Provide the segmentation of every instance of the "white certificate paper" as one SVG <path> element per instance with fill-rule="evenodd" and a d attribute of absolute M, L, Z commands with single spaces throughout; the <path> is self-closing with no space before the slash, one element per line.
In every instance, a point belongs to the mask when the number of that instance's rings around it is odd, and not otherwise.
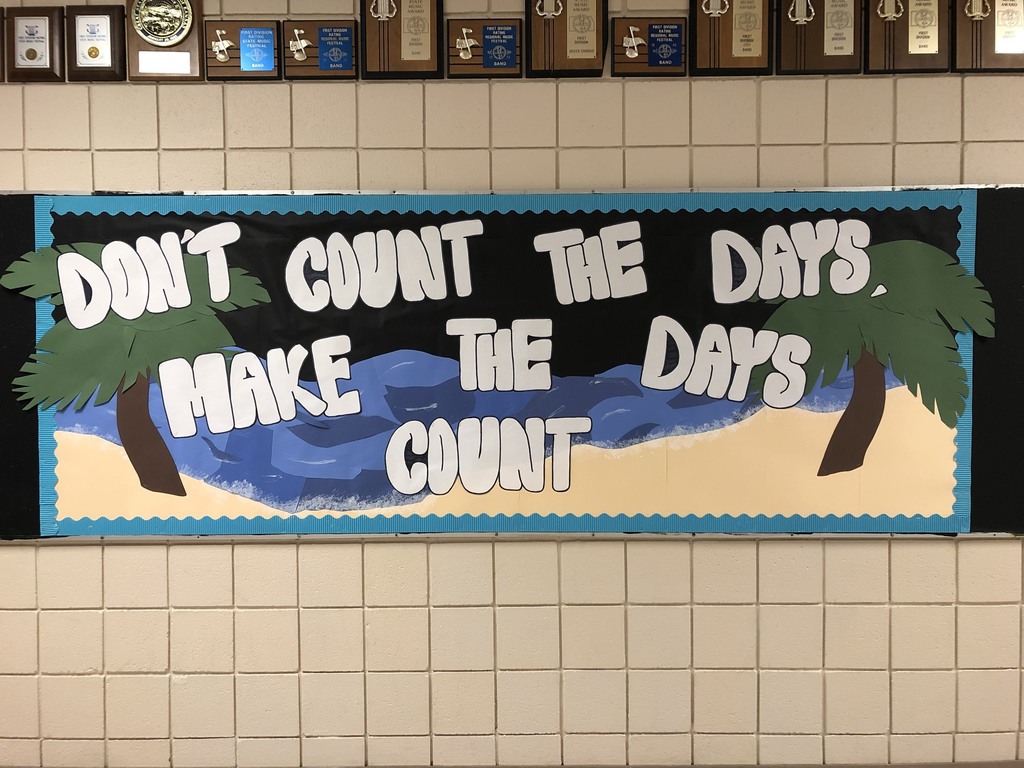
<path fill-rule="evenodd" d="M 110 16 L 93 16 L 77 16 L 76 21 L 76 62 L 79 67 L 110 67 L 112 63 Z"/>
<path fill-rule="evenodd" d="M 16 17 L 14 30 L 15 46 L 15 67 L 21 69 L 46 69 L 50 68 L 49 55 L 49 19 L 45 17 Z"/>

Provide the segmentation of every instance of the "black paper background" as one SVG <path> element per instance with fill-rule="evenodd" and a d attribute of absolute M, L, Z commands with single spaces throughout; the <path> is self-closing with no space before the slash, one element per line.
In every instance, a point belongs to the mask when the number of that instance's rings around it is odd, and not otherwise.
<path fill-rule="evenodd" d="M 752 211 L 691 213 L 399 214 L 314 215 L 310 214 L 142 216 L 62 216 L 53 225 L 54 242 L 129 240 L 233 219 L 242 227 L 242 240 L 228 249 L 230 263 L 256 273 L 275 299 L 271 304 L 222 316 L 239 345 L 257 352 L 341 333 L 351 335 L 353 362 L 399 348 L 418 349 L 457 358 L 458 342 L 444 333 L 445 321 L 451 317 L 490 317 L 506 328 L 514 319 L 546 317 L 554 321 L 552 372 L 557 376 L 594 374 L 623 363 L 641 364 L 651 318 L 668 314 L 691 330 L 711 322 L 758 327 L 772 310 L 760 301 L 724 307 L 713 302 L 708 244 L 712 231 L 725 227 L 747 235 L 755 244 L 767 225 L 831 217 L 864 219 L 872 228 L 874 242 L 906 238 L 920 239 L 955 254 L 956 211 L 904 210 L 899 211 L 829 212 Z M 997 338 L 975 340 L 974 423 L 972 493 L 972 530 L 1024 532 L 1024 513 L 1017 512 L 1010 479 L 1021 474 L 1014 450 L 1024 408 L 1024 365 L 1016 351 L 1024 329 L 1024 268 L 1018 223 L 1024 200 L 1024 190 L 989 190 L 978 192 L 977 273 L 995 300 Z M 383 229 L 413 228 L 466 218 L 482 218 L 486 234 L 470 240 L 473 295 L 457 299 L 450 279 L 448 300 L 408 303 L 399 296 L 385 309 L 368 309 L 360 303 L 348 312 L 329 309 L 311 315 L 295 308 L 284 289 L 284 265 L 290 251 L 302 237 Z M 641 296 L 564 306 L 555 301 L 549 258 L 533 250 L 534 235 L 573 227 L 593 236 L 600 227 L 635 219 L 640 221 L 649 291 Z M 2 450 L 6 501 L 0 513 L 0 538 L 22 538 L 39 536 L 36 414 L 23 411 L 8 388 L 0 388 L 0 411 L 5 431 Z M 0 382 L 10 382 L 33 349 L 35 308 L 30 300 L 0 289 L 0 304 L 6 332 L 0 345 Z M 33 246 L 33 197 L 0 195 L 0 266 L 4 267 Z"/>

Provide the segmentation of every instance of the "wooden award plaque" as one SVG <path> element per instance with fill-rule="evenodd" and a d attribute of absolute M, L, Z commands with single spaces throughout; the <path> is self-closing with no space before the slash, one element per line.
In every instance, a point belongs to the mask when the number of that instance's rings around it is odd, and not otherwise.
<path fill-rule="evenodd" d="M 607 34 L 607 0 L 527 0 L 527 36 L 526 77 L 599 77 L 603 74 Z"/>
<path fill-rule="evenodd" d="M 448 76 L 453 79 L 474 78 L 522 78 L 523 70 L 521 49 L 522 33 L 522 19 L 476 19 L 448 19 L 447 24 L 447 50 Z"/>
<path fill-rule="evenodd" d="M 871 73 L 949 72 L 951 60 L 949 5 L 946 0 L 868 0 L 867 17 L 867 51 L 865 71 Z"/>
<path fill-rule="evenodd" d="M 63 9 L 58 7 L 7 8 L 4 29 L 4 43 L 7 77 L 8 82 L 64 82 Z"/>
<path fill-rule="evenodd" d="M 655 18 L 616 18 L 612 20 L 612 46 L 611 75 L 616 76 L 637 76 L 648 77 L 671 76 L 684 76 L 686 72 L 687 51 L 686 19 L 681 17 L 659 17 Z"/>
<path fill-rule="evenodd" d="M 443 77 L 443 61 L 441 54 L 443 35 L 442 0 L 360 0 L 362 22 L 360 26 L 361 42 L 360 55 L 362 79 L 438 79 Z"/>
<path fill-rule="evenodd" d="M 772 64 L 771 51 L 772 37 L 770 33 L 772 19 L 768 0 L 703 0 L 694 3 L 690 16 L 691 75 L 756 75 L 771 74 Z"/>
<path fill-rule="evenodd" d="M 777 74 L 860 73 L 862 68 L 862 44 L 861 33 L 863 6 L 861 0 L 790 0 L 789 4 L 780 5 L 777 24 Z"/>
<path fill-rule="evenodd" d="M 125 18 L 124 7 L 119 5 L 92 5 L 88 6 L 68 6 L 65 10 L 65 31 L 67 78 L 70 82 L 89 81 L 122 81 L 126 79 L 125 40 Z"/>
<path fill-rule="evenodd" d="M 283 22 L 282 45 L 283 71 L 285 79 L 352 80 L 357 74 L 356 22 L 352 20 L 288 20 Z"/>
<path fill-rule="evenodd" d="M 128 80 L 133 81 L 192 81 L 204 79 L 204 57 L 202 53 L 202 0 L 127 0 L 127 20 Z"/>
<path fill-rule="evenodd" d="M 245 81 L 279 79 L 281 75 L 279 22 L 275 21 L 208 20 L 203 22 L 206 75 L 208 81 L 237 80 Z"/>
<path fill-rule="evenodd" d="M 1024 69 L 1024 0 L 954 0 L 956 48 L 954 58 L 954 70 L 959 71 L 1015 71 Z"/>

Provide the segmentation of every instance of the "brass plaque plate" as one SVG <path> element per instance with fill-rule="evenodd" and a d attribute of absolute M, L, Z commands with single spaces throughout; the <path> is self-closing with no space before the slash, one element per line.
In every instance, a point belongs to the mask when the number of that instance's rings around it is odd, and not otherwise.
<path fill-rule="evenodd" d="M 285 79 L 352 80 L 357 76 L 357 30 L 355 20 L 287 20 L 283 22 L 282 42 L 283 70 Z"/>
<path fill-rule="evenodd" d="M 785 3 L 780 7 L 777 28 L 777 74 L 789 74 L 861 73 L 863 55 L 862 34 L 863 0 L 790 0 L 788 7 Z"/>
<path fill-rule="evenodd" d="M 526 77 L 600 77 L 603 73 L 605 52 L 607 45 L 607 0 L 527 0 L 527 36 Z"/>
<path fill-rule="evenodd" d="M 694 3 L 690 13 L 691 75 L 738 75 L 771 74 L 772 64 L 771 51 L 772 37 L 770 33 L 772 20 L 768 0 L 702 0 Z"/>
<path fill-rule="evenodd" d="M 268 80 L 279 79 L 281 75 L 280 58 L 280 29 L 278 21 L 208 20 L 203 22 L 206 69 L 206 78 L 211 81 L 232 80 Z"/>
<path fill-rule="evenodd" d="M 611 75 L 616 76 L 640 76 L 644 77 L 681 76 L 686 75 L 687 44 L 686 19 L 681 17 L 633 18 L 613 18 L 611 36 L 612 50 Z"/>
<path fill-rule="evenodd" d="M 443 35 L 442 0 L 360 0 L 361 70 L 363 79 L 438 79 L 443 77 L 443 61 L 441 54 Z"/>
<path fill-rule="evenodd" d="M 447 20 L 447 53 L 448 77 L 453 79 L 474 78 L 517 78 L 523 75 L 522 48 L 522 19 L 463 18 Z"/>
<path fill-rule="evenodd" d="M 190 81 L 203 79 L 205 61 L 200 49 L 202 45 L 202 0 L 126 0 L 127 22 L 128 79 L 132 81 Z"/>

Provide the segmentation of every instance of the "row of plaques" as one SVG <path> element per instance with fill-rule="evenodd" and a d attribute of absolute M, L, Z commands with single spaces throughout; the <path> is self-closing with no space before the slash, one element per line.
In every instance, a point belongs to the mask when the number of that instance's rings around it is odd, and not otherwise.
<path fill-rule="evenodd" d="M 202 20 L 201 0 L 128 0 L 126 5 L 7 8 L 0 54 L 9 82 L 51 81 L 332 79 L 387 79 L 442 78 L 479 78 L 601 76 L 609 33 L 605 0 L 527 0 L 528 19 L 442 19 L 442 0 L 360 0 L 361 25 L 352 20 Z M 1024 69 L 1024 0 L 951 0 L 885 0 L 783 0 L 777 9 L 767 0 L 694 0 L 689 20 L 678 17 L 616 18 L 611 23 L 613 76 L 673 76 L 711 74 L 886 73 L 940 71 L 1007 71 Z"/>

